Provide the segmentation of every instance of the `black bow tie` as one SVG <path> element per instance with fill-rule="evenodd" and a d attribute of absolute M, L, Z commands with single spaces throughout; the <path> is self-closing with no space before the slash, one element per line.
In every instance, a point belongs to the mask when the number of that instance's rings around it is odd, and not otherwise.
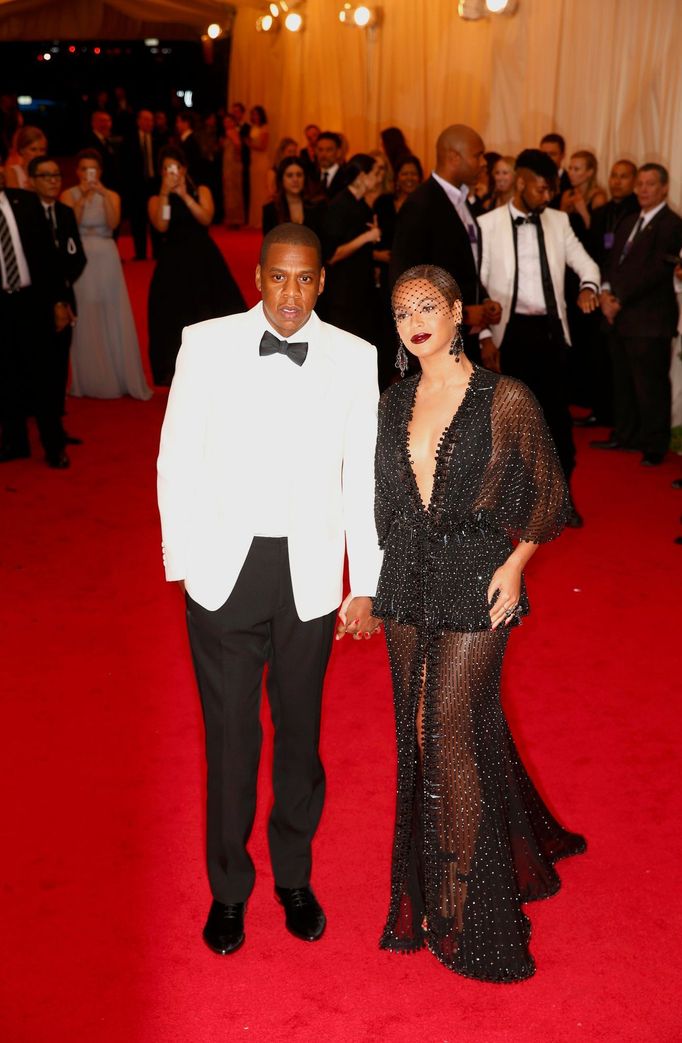
<path fill-rule="evenodd" d="M 300 342 L 290 343 L 285 340 L 280 340 L 267 330 L 262 337 L 259 348 L 259 354 L 262 356 L 268 356 L 280 353 L 285 355 L 298 366 L 302 366 L 306 358 L 308 350 L 308 342 Z"/>
<path fill-rule="evenodd" d="M 539 216 L 536 214 L 530 214 L 527 216 L 516 216 L 514 219 L 514 223 L 517 227 L 526 224 L 538 224 L 539 220 Z"/>

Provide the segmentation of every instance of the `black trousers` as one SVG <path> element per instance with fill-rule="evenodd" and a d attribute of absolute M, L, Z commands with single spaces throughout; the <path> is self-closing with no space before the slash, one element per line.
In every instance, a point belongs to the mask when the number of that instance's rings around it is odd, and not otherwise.
<path fill-rule="evenodd" d="M 30 449 L 27 422 L 28 416 L 35 415 L 42 444 L 47 455 L 62 452 L 65 442 L 61 418 L 64 400 L 54 373 L 62 371 L 56 363 L 52 352 L 55 337 L 52 308 L 33 287 L 10 294 L 0 290 L 0 422 L 2 447 L 16 453 L 29 453 Z"/>
<path fill-rule="evenodd" d="M 235 586 L 226 603 L 216 611 L 208 611 L 187 596 L 188 631 L 205 720 L 208 779 L 207 810 L 207 862 L 212 896 L 225 904 L 246 901 L 254 886 L 255 872 L 247 847 L 255 813 L 257 776 L 262 736 L 259 714 L 264 666 L 268 664 L 267 689 L 274 730 L 273 788 L 274 802 L 267 832 L 275 884 L 284 887 L 307 886 L 311 871 L 311 844 L 323 809 L 325 776 L 318 750 L 323 682 L 332 644 L 336 612 L 303 623 L 298 617 L 293 599 L 286 539 L 255 537 Z"/>
<path fill-rule="evenodd" d="M 524 382 L 536 396 L 543 410 L 546 421 L 555 443 L 561 465 L 568 482 L 575 466 L 575 448 L 568 402 L 567 360 L 568 348 L 563 338 L 553 332 L 550 321 L 547 316 L 529 316 L 515 314 L 510 318 L 500 350 L 500 364 L 503 373 L 517 378 Z"/>
<path fill-rule="evenodd" d="M 671 337 L 628 337 L 614 332 L 609 335 L 613 375 L 614 395 L 614 435 L 623 446 L 640 449 L 644 453 L 663 454 L 669 449 L 671 426 L 671 390 L 670 377 Z"/>

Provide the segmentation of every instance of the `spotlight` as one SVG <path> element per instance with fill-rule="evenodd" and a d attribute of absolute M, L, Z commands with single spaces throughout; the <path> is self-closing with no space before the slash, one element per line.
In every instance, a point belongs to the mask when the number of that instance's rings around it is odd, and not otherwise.
<path fill-rule="evenodd" d="M 279 17 L 280 9 L 277 3 L 270 3 L 269 6 L 270 14 L 274 17 Z"/>
<path fill-rule="evenodd" d="M 211 23 L 208 27 L 206 31 L 209 38 L 213 40 L 217 39 L 222 33 L 222 29 L 220 25 L 216 23 Z"/>
<path fill-rule="evenodd" d="M 461 18 L 465 20 L 478 20 L 485 17 L 485 9 L 484 0 L 459 0 L 458 7 L 458 13 Z"/>
<path fill-rule="evenodd" d="M 50 61 L 52 57 L 51 53 L 49 52 L 44 52 L 42 56 L 43 61 Z"/>
<path fill-rule="evenodd" d="M 101 53 L 101 48 L 99 47 L 94 47 L 93 49 L 93 53 L 96 55 L 100 55 Z"/>
<path fill-rule="evenodd" d="M 513 15 L 516 11 L 518 7 L 518 0 L 486 0 L 486 6 L 488 11 L 492 13 L 498 13 L 508 15 Z"/>
<path fill-rule="evenodd" d="M 68 49 L 69 53 L 71 54 L 75 54 L 76 52 L 76 48 L 74 45 L 70 45 Z"/>
<path fill-rule="evenodd" d="M 378 25 L 381 19 L 381 8 L 373 8 L 363 4 L 355 5 L 349 2 L 345 2 L 339 12 L 338 16 L 339 20 L 342 24 L 352 28 L 372 28 Z"/>
<path fill-rule="evenodd" d="M 158 47 L 160 42 L 158 38 L 145 38 L 144 41 L 145 46 L 150 47 L 148 48 L 154 47 Z"/>
<path fill-rule="evenodd" d="M 286 29 L 291 32 L 294 33 L 301 31 L 303 27 L 303 16 L 296 12 L 291 12 L 286 15 L 284 23 Z"/>
<path fill-rule="evenodd" d="M 274 31 L 279 27 L 279 23 L 275 21 L 275 20 L 271 14 L 267 14 L 258 18 L 256 25 L 257 31 L 264 32 L 270 32 Z"/>

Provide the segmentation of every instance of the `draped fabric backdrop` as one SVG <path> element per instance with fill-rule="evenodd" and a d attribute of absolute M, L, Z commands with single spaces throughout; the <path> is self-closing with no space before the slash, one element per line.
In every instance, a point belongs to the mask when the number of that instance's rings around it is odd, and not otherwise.
<path fill-rule="evenodd" d="M 494 16 L 472 23 L 458 17 L 456 0 L 383 0 L 384 24 L 371 31 L 346 28 L 337 19 L 342 0 L 307 0 L 304 6 L 305 32 L 256 33 L 255 22 L 267 7 L 238 2 L 234 27 L 229 91 L 230 99 L 264 105 L 271 121 L 271 144 L 286 134 L 301 140 L 307 121 L 346 132 L 353 151 L 377 147 L 380 128 L 399 125 L 412 148 L 430 170 L 435 140 L 442 127 L 460 121 L 479 129 L 488 148 L 513 153 L 538 142 L 543 133 L 554 130 L 565 135 L 569 151 L 588 147 L 600 158 L 599 180 L 605 182 L 610 164 L 619 157 L 663 162 L 671 170 L 671 204 L 682 204 L 682 4 L 676 0 L 521 0 L 515 16 Z"/>

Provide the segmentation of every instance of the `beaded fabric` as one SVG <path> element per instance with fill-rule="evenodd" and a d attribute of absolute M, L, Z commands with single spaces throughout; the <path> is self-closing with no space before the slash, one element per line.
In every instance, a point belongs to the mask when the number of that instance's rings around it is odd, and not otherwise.
<path fill-rule="evenodd" d="M 393 681 L 398 749 L 398 781 L 390 908 L 380 947 L 408 953 L 426 946 L 444 965 L 463 975 L 491 982 L 516 982 L 534 974 L 534 961 L 528 950 L 530 926 L 520 904 L 552 895 L 561 885 L 553 863 L 586 848 L 583 837 L 565 831 L 547 809 L 521 763 L 500 704 L 500 674 L 510 627 L 491 631 L 487 590 L 492 574 L 509 556 L 515 539 L 540 543 L 556 538 L 564 525 L 569 495 L 538 401 L 521 382 L 474 367 L 464 398 L 438 445 L 432 494 L 428 506 L 422 502 L 410 455 L 409 434 L 419 375 L 392 387 L 381 397 L 376 458 L 376 523 L 384 558 L 373 613 L 384 620 Z M 530 611 L 524 585 L 517 615 Z"/>

